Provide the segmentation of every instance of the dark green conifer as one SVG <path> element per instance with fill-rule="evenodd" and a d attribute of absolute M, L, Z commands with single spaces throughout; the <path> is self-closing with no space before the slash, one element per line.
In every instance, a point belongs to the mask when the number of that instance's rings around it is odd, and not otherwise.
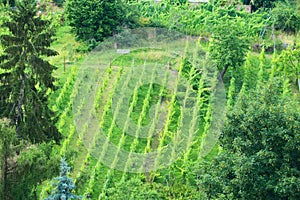
<path fill-rule="evenodd" d="M 3 23 L 3 27 L 8 29 L 9 33 L 1 36 L 0 39 L 1 44 L 4 49 L 4 53 L 0 57 L 0 92 L 1 96 L 0 103 L 0 118 L 5 117 L 9 118 L 14 126 L 16 126 L 16 131 L 20 139 L 28 139 L 33 143 L 55 139 L 57 141 L 61 138 L 55 125 L 56 119 L 54 114 L 48 107 L 47 103 L 49 93 L 55 89 L 52 72 L 57 68 L 44 59 L 49 56 L 53 56 L 58 53 L 49 49 L 54 33 L 50 26 L 50 21 L 45 20 L 37 15 L 37 11 L 36 3 L 30 0 L 22 0 L 16 4 L 16 9 L 10 10 L 10 20 Z"/>

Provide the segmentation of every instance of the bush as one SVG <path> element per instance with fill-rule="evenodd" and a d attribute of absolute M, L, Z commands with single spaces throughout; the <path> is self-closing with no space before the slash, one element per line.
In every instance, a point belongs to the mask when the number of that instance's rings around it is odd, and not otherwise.
<path fill-rule="evenodd" d="M 300 28 L 300 15 L 298 12 L 297 13 L 296 6 L 292 4 L 282 3 L 277 3 L 275 8 L 273 9 L 271 13 L 273 17 L 274 21 L 275 28 L 278 30 L 282 30 L 287 33 L 291 33 L 295 34 Z"/>
<path fill-rule="evenodd" d="M 100 1 L 86 0 L 69 0 L 66 4 L 66 14 L 70 24 L 72 26 L 77 37 L 79 39 L 87 41 L 93 40 L 97 41 L 103 41 L 104 37 L 112 36 L 116 32 L 123 26 L 127 26 L 131 24 L 133 20 L 133 16 L 131 14 L 127 5 L 120 0 L 113 1 L 107 0 Z"/>
<path fill-rule="evenodd" d="M 15 5 L 15 0 L 1 0 L 0 3 L 3 3 L 4 5 L 8 5 L 12 7 L 16 6 Z"/>
<path fill-rule="evenodd" d="M 281 2 L 286 0 L 257 0 L 253 1 L 254 3 L 251 2 L 251 0 L 243 0 L 242 2 L 247 5 L 252 4 L 252 8 L 255 12 L 257 9 L 264 8 L 272 8 L 274 7 L 276 2 Z"/>
<path fill-rule="evenodd" d="M 57 6 L 61 7 L 65 1 L 66 0 L 53 0 L 53 1 Z"/>

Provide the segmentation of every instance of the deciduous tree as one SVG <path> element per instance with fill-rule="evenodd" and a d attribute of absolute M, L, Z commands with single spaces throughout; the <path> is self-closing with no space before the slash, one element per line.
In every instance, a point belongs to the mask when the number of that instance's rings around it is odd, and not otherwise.
<path fill-rule="evenodd" d="M 73 27 L 74 31 L 78 38 L 87 41 L 91 40 L 102 41 L 105 37 L 114 35 L 113 34 L 120 26 L 128 24 L 130 20 L 127 17 L 126 9 L 128 9 L 127 5 L 120 0 L 104 0 L 100 1 L 86 0 L 67 0 L 66 3 L 66 13 L 72 27 Z"/>
<path fill-rule="evenodd" d="M 297 10 L 297 7 L 295 3 L 285 3 L 279 2 L 275 4 L 277 6 L 276 7 L 272 9 L 271 13 L 274 21 L 274 25 L 276 29 L 281 30 L 287 33 L 296 34 L 300 29 L 300 14 Z"/>
<path fill-rule="evenodd" d="M 226 15 L 217 21 L 215 26 L 213 29 L 212 39 L 209 48 L 209 52 L 211 57 L 217 65 L 221 72 L 219 79 L 223 78 L 226 72 L 229 67 L 237 67 L 241 65 L 244 61 L 247 52 L 249 48 L 249 40 L 247 35 L 247 29 L 241 28 L 245 26 L 245 21 L 244 21 L 237 17 L 232 18 L 232 17 Z"/>
<path fill-rule="evenodd" d="M 300 199 L 300 115 L 294 102 L 288 102 L 282 96 L 282 81 L 275 80 L 260 90 L 246 94 L 239 100 L 238 104 L 228 116 L 227 122 L 221 136 L 220 141 L 223 151 L 213 162 L 207 165 L 199 181 L 199 186 L 205 190 L 209 198 L 242 199 Z"/>

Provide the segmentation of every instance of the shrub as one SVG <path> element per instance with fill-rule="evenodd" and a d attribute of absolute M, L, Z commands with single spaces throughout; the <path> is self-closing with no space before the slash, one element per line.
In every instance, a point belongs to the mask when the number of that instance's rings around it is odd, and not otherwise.
<path fill-rule="evenodd" d="M 275 8 L 271 11 L 274 20 L 274 24 L 276 29 L 278 30 L 282 30 L 287 33 L 291 33 L 295 34 L 300 28 L 300 14 L 297 12 L 296 7 L 295 5 L 286 3 L 277 3 Z"/>

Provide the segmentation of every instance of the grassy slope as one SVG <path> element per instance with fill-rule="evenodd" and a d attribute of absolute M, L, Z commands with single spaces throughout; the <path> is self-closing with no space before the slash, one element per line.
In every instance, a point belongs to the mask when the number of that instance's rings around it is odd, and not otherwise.
<path fill-rule="evenodd" d="M 59 52 L 59 55 L 49 59 L 51 63 L 58 67 L 54 74 L 58 78 L 59 82 L 57 84 L 60 86 L 62 86 L 67 78 L 73 67 L 78 68 L 85 58 L 85 54 L 79 53 L 75 50 L 80 47 L 80 43 L 76 41 L 74 35 L 70 32 L 71 28 L 68 26 L 64 26 L 57 29 L 57 40 L 52 44 L 52 48 Z M 71 140 L 70 147 L 74 147 L 74 149 L 77 153 L 75 162 L 73 163 L 74 167 L 73 176 L 77 173 L 82 162 L 87 152 L 87 150 L 81 146 L 76 145 L 77 139 L 76 137 Z M 91 159 L 89 167 L 86 171 L 91 170 L 92 166 L 94 166 L 96 161 L 95 159 Z M 56 97 L 59 93 L 59 89 L 57 92 L 52 95 L 51 101 L 54 102 Z M 282 36 L 284 41 L 290 41 L 292 40 L 290 36 Z M 65 124 L 72 124 L 73 120 L 72 115 Z M 107 169 L 104 168 L 100 173 L 106 173 Z M 67 135 L 68 128 L 66 128 L 64 135 Z M 0 16 L 0 25 L 3 18 L 4 17 Z M 64 71 L 64 61 L 65 59 L 66 67 Z M 0 44 L 0 54 L 2 53 L 2 49 Z M 0 33 L 3 32 L 0 28 Z M 2 11 L 0 15 L 4 14 Z"/>

